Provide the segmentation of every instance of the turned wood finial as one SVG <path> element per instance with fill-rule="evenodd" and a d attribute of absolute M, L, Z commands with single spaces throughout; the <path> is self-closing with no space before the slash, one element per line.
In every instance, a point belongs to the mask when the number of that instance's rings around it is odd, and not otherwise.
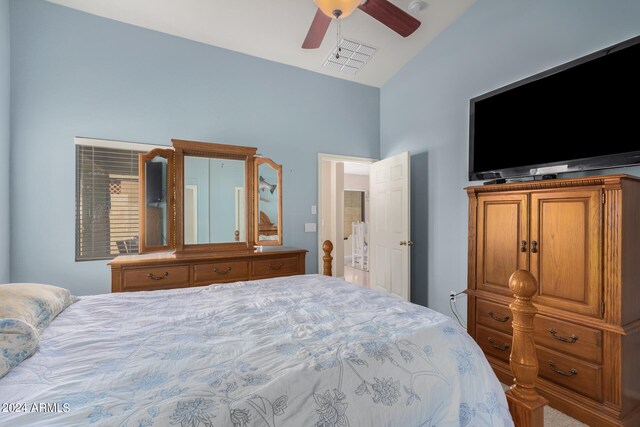
<path fill-rule="evenodd" d="M 515 301 L 509 306 L 513 314 L 513 344 L 510 359 L 511 368 L 515 378 L 515 384 L 510 387 L 515 395 L 527 400 L 535 400 L 538 396 L 535 390 L 535 382 L 538 372 L 538 364 L 535 347 L 533 319 L 538 310 L 531 301 L 537 287 L 536 280 L 532 274 L 525 270 L 518 270 L 512 274 L 509 280 L 509 289 L 514 292 Z"/>
<path fill-rule="evenodd" d="M 326 276 L 332 276 L 332 262 L 333 258 L 331 255 L 333 248 L 333 243 L 329 240 L 325 240 L 322 245 L 322 249 L 324 253 L 323 260 L 324 265 L 323 266 L 323 274 Z"/>
<path fill-rule="evenodd" d="M 510 362 L 511 369 L 514 376 L 514 383 L 507 394 L 509 404 L 516 426 L 543 426 L 543 407 L 548 402 L 535 391 L 535 382 L 538 372 L 538 366 L 534 338 L 534 318 L 538 310 L 531 301 L 537 290 L 537 282 L 535 278 L 528 270 L 518 270 L 512 274 L 509 280 L 509 287 L 514 293 L 515 300 L 509 306 L 513 314 L 512 326 L 513 330 L 513 341 Z"/>

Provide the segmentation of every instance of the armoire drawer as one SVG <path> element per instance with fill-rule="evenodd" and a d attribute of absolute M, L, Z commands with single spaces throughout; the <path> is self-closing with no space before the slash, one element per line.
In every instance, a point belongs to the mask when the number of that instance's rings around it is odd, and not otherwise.
<path fill-rule="evenodd" d="M 602 331 L 538 314 L 535 319 L 535 342 L 540 345 L 570 355 L 593 362 L 600 363 L 602 360 Z"/>
<path fill-rule="evenodd" d="M 160 266 L 158 267 L 150 267 L 135 269 L 128 269 L 124 270 L 123 290 L 150 290 L 163 289 L 169 287 L 173 288 L 180 287 L 189 287 L 189 266 Z"/>
<path fill-rule="evenodd" d="M 293 274 L 298 274 L 299 270 L 299 257 L 284 257 L 282 258 L 278 258 L 254 260 L 252 264 L 252 278 L 259 278 L 274 277 Z"/>
<path fill-rule="evenodd" d="M 573 357 L 556 352 L 542 347 L 536 346 L 539 365 L 539 376 L 547 379 L 555 383 L 591 398 L 597 401 L 602 401 L 602 366 L 582 361 Z"/>
<path fill-rule="evenodd" d="M 512 334 L 512 313 L 508 306 L 506 305 L 477 298 L 476 311 L 477 323 L 508 334 Z"/>
<path fill-rule="evenodd" d="M 194 265 L 194 284 L 198 285 L 202 285 L 210 283 L 215 283 L 237 281 L 249 279 L 249 261 L 229 261 L 225 262 L 198 264 Z"/>
<path fill-rule="evenodd" d="M 477 326 L 476 335 L 476 340 L 481 349 L 487 354 L 497 358 L 508 363 L 511 352 L 512 340 L 511 336 L 498 331 L 481 326 Z"/>

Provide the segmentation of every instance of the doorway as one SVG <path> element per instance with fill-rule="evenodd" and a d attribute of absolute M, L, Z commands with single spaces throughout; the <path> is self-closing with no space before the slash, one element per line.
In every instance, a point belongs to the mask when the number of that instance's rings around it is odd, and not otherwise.
<path fill-rule="evenodd" d="M 411 247 L 415 244 L 411 239 L 411 181 L 410 152 L 403 152 L 379 161 L 343 156 L 320 154 L 318 167 L 319 179 L 319 203 L 318 262 L 322 265 L 322 252 L 319 248 L 325 240 L 330 240 L 334 247 L 332 269 L 334 276 L 345 278 L 345 270 L 350 271 L 345 266 L 345 254 L 354 256 L 354 252 L 345 247 L 345 221 L 344 191 L 345 187 L 345 169 L 350 163 L 365 164 L 369 167 L 369 183 L 370 209 L 369 226 L 365 228 L 368 236 L 367 245 L 368 287 L 395 295 L 407 301 L 411 299 Z"/>
<path fill-rule="evenodd" d="M 318 198 L 318 247 L 320 248 L 325 240 L 330 240 L 334 244 L 332 271 L 334 276 L 341 277 L 350 282 L 369 287 L 369 273 L 370 263 L 368 245 L 369 197 L 369 180 L 370 168 L 376 159 L 324 154 L 318 156 L 319 185 Z M 319 265 L 322 265 L 323 251 L 319 249 Z"/>

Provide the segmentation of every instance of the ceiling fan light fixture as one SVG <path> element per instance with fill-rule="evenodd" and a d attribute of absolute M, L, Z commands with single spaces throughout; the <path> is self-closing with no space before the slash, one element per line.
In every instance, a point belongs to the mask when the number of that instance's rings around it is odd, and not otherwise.
<path fill-rule="evenodd" d="M 330 18 L 343 19 L 350 15 L 362 2 L 362 0 L 314 0 L 314 2 L 322 12 Z"/>
<path fill-rule="evenodd" d="M 425 1 L 419 0 L 412 0 L 408 7 L 408 10 L 415 15 L 416 14 L 425 9 L 427 5 Z"/>

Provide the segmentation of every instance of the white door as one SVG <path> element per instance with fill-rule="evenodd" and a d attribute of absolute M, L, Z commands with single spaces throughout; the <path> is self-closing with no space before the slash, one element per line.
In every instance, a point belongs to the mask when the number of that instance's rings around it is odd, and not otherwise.
<path fill-rule="evenodd" d="M 370 256 L 370 282 L 372 288 L 388 292 L 408 301 L 410 300 L 410 232 L 410 159 L 408 151 L 398 155 L 373 163 L 371 168 L 370 179 L 370 227 L 369 232 L 370 240 L 369 244 Z"/>

